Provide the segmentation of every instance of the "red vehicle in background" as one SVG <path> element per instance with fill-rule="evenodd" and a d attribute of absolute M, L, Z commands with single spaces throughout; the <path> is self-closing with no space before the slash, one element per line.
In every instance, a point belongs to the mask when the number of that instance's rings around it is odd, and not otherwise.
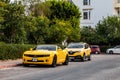
<path fill-rule="evenodd" d="M 92 55 L 93 54 L 100 54 L 101 53 L 100 48 L 98 45 L 90 45 Z"/>

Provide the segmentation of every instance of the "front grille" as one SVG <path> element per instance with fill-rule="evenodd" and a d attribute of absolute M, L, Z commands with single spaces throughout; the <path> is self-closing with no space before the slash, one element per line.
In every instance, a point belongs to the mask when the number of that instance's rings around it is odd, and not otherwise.
<path fill-rule="evenodd" d="M 45 62 L 42 60 L 33 61 L 31 60 L 27 60 L 27 62 Z"/>
<path fill-rule="evenodd" d="M 24 56 L 29 57 L 49 57 L 51 55 L 36 55 L 24 54 Z"/>
<path fill-rule="evenodd" d="M 69 51 L 68 53 L 71 55 L 77 52 L 73 51 Z"/>

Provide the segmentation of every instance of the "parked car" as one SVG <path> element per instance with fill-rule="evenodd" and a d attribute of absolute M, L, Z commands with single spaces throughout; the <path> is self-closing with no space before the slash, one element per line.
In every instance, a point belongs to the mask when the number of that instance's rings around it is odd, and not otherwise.
<path fill-rule="evenodd" d="M 91 53 L 96 54 L 100 54 L 101 53 L 100 48 L 98 45 L 90 45 L 91 51 Z"/>
<path fill-rule="evenodd" d="M 114 48 L 110 48 L 106 50 L 106 53 L 112 54 L 115 53 L 120 53 L 120 45 L 116 46 Z"/>
<path fill-rule="evenodd" d="M 70 43 L 67 47 L 69 55 L 69 58 L 70 60 L 81 59 L 82 61 L 89 60 L 90 62 L 91 58 L 91 50 L 88 44 L 86 43 Z"/>
<path fill-rule="evenodd" d="M 56 45 L 39 45 L 35 47 L 35 48 L 28 51 L 25 51 L 23 55 L 23 65 L 26 66 L 40 64 L 46 65 L 50 65 L 54 67 L 58 64 L 61 63 L 64 65 L 68 65 L 69 59 L 68 55 L 68 51 L 67 50 L 63 50 L 59 47 Z"/>

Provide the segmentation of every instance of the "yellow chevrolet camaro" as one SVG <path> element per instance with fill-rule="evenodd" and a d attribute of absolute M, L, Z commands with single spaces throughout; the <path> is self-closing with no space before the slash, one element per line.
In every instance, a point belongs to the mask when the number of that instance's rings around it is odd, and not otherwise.
<path fill-rule="evenodd" d="M 86 43 L 81 43 L 83 42 L 79 43 L 70 43 L 67 47 L 69 55 L 69 58 L 70 60 L 81 59 L 82 61 L 89 60 L 90 62 L 91 58 L 91 50 L 88 44 Z"/>
<path fill-rule="evenodd" d="M 37 46 L 33 49 L 28 50 L 30 51 L 25 51 L 23 55 L 23 65 L 26 66 L 39 64 L 46 65 L 50 65 L 54 67 L 58 64 L 61 63 L 64 65 L 68 65 L 69 59 L 68 55 L 68 51 L 67 50 L 63 50 L 59 47 L 56 45 L 39 45 Z"/>

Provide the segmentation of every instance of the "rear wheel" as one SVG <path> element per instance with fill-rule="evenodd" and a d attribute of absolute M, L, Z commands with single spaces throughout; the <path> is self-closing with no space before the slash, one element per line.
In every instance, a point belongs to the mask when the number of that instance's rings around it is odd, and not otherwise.
<path fill-rule="evenodd" d="M 56 65 L 57 60 L 57 56 L 55 55 L 53 58 L 52 67 L 56 67 L 57 63 Z"/>
<path fill-rule="evenodd" d="M 64 61 L 63 65 L 68 65 L 69 61 L 69 58 L 67 54 L 65 62 Z"/>

